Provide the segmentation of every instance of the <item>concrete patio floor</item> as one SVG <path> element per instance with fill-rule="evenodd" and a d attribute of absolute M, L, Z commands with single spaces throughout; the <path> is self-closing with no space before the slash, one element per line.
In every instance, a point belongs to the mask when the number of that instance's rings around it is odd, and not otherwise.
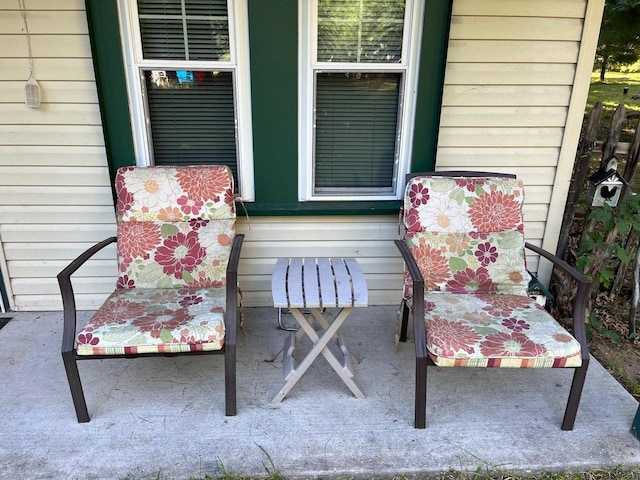
<path fill-rule="evenodd" d="M 323 358 L 316 361 L 281 404 L 274 406 L 270 402 L 283 383 L 281 364 L 267 362 L 281 347 L 286 333 L 277 329 L 275 308 L 245 308 L 245 334 L 238 337 L 238 416 L 224 417 L 223 358 L 214 356 L 80 362 L 80 370 L 92 422 L 78 425 L 60 356 L 61 312 L 8 313 L 0 316 L 13 318 L 0 332 L 0 479 L 183 479 L 220 475 L 223 469 L 234 475 L 265 476 L 272 465 L 288 478 L 390 478 L 399 474 L 433 474 L 453 469 L 470 471 L 495 469 L 518 473 L 562 470 L 575 471 L 598 468 L 629 467 L 640 464 L 640 443 L 629 432 L 638 404 L 596 361 L 592 361 L 574 431 L 562 432 L 560 426 L 572 372 L 561 370 L 526 370 L 442 369 L 429 368 L 427 430 L 416 430 L 412 427 L 414 368 L 412 342 L 395 347 L 396 307 L 372 307 L 356 310 L 342 328 L 351 348 L 360 361 L 354 378 L 367 397 L 356 400 Z"/>

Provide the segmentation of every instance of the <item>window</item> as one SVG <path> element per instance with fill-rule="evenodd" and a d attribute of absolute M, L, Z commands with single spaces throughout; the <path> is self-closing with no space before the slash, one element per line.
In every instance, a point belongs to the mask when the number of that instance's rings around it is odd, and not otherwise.
<path fill-rule="evenodd" d="M 401 198 L 402 179 L 408 170 L 412 137 L 423 0 L 300 0 L 300 79 L 299 190 L 300 200 L 391 200 Z"/>
<path fill-rule="evenodd" d="M 246 0 L 119 0 L 119 7 L 127 81 L 137 163 L 144 165 L 207 164 L 222 164 L 230 166 L 233 171 L 239 193 L 248 201 L 254 200 L 253 166 L 249 76 L 248 71 L 248 34 Z"/>

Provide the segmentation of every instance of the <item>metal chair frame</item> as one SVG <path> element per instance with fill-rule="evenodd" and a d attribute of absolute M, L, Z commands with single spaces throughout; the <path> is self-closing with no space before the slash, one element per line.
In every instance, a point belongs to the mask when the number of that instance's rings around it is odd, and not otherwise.
<path fill-rule="evenodd" d="M 224 355 L 225 381 L 225 416 L 235 416 L 237 412 L 236 387 L 236 345 L 238 322 L 238 302 L 237 273 L 240 254 L 244 236 L 238 233 L 234 238 L 226 273 L 225 341 L 222 349 L 211 351 L 183 352 L 175 353 L 150 353 L 123 355 L 78 355 L 76 347 L 76 333 L 77 325 L 76 304 L 71 279 L 71 275 L 96 253 L 112 243 L 118 242 L 116 237 L 110 237 L 94 245 L 81 254 L 57 275 L 62 297 L 64 321 L 63 325 L 62 356 L 78 421 L 84 423 L 90 420 L 77 364 L 77 360 L 92 360 L 116 358 L 156 357 L 160 356 L 171 357 L 179 355 L 204 355 L 209 354 Z"/>
<path fill-rule="evenodd" d="M 399 341 L 406 342 L 407 336 L 409 313 L 412 311 L 416 358 L 415 373 L 415 400 L 414 427 L 418 429 L 426 429 L 427 371 L 427 365 L 436 366 L 427 353 L 426 332 L 427 326 L 424 320 L 424 279 L 414 258 L 404 240 L 394 240 L 401 254 L 413 283 L 411 307 L 403 300 Z M 590 281 L 567 262 L 541 248 L 526 242 L 525 247 L 549 261 L 557 268 L 563 271 L 577 283 L 578 287 L 573 310 L 573 335 L 581 345 L 581 366 L 575 368 L 572 382 L 561 428 L 563 430 L 573 430 L 590 359 L 587 342 L 585 324 L 585 313 L 588 303 L 591 287 Z M 407 175 L 407 181 L 416 176 L 460 176 L 475 177 L 496 176 L 516 178 L 514 175 L 486 172 L 458 171 L 433 172 L 415 173 Z"/>

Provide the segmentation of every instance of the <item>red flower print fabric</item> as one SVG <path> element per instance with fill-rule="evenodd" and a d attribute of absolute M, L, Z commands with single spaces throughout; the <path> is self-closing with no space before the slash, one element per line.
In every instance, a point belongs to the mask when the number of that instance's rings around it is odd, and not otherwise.
<path fill-rule="evenodd" d="M 224 313 L 226 298 L 226 288 L 216 288 L 153 289 L 133 288 L 117 289 L 78 333 L 77 340 L 77 351 L 79 355 L 119 355 L 143 353 L 166 353 L 192 351 L 217 350 L 222 349 L 225 334 Z"/>
<path fill-rule="evenodd" d="M 406 232 L 405 240 L 424 278 L 425 323 L 428 354 L 438 366 L 512 367 L 516 368 L 573 367 L 582 365 L 580 344 L 550 315 L 528 295 L 529 276 L 525 264 L 522 206 L 524 198 L 522 182 L 506 177 L 456 177 L 418 176 L 408 182 L 404 198 L 403 221 Z M 408 300 L 413 295 L 411 277 L 405 269 L 404 299 Z"/>
<path fill-rule="evenodd" d="M 408 232 L 428 231 L 444 233 L 457 232 L 474 232 L 487 233 L 514 230 L 523 231 L 522 207 L 525 196 L 522 181 L 505 177 L 455 177 L 420 176 L 412 178 L 407 184 L 404 199 L 404 225 Z"/>
<path fill-rule="evenodd" d="M 457 366 L 535 368 L 558 366 L 567 367 L 581 365 L 581 352 L 580 345 L 554 318 L 532 299 L 517 295 L 502 294 L 490 295 L 463 295 L 447 292 L 430 292 L 425 295 L 425 324 L 427 335 L 427 347 L 429 354 L 438 366 Z"/>
<path fill-rule="evenodd" d="M 206 165 L 189 167 L 126 167 L 119 170 L 116 179 L 118 198 L 118 254 L 120 275 L 117 286 L 124 288 L 180 288 L 193 285 L 205 288 L 224 285 L 226 271 L 232 240 L 235 235 L 235 207 L 233 195 L 233 178 L 228 167 Z"/>
<path fill-rule="evenodd" d="M 475 294 L 500 293 L 526 296 L 530 276 L 527 271 L 524 256 L 524 238 L 521 232 L 510 231 L 475 235 L 454 233 L 412 232 L 407 233 L 406 241 L 424 278 L 426 291 L 446 291 L 459 294 Z M 405 271 L 405 299 L 411 298 L 411 277 Z"/>
<path fill-rule="evenodd" d="M 503 294 L 526 295 L 530 277 L 525 264 L 522 210 L 523 186 L 519 180 L 503 177 L 484 177 L 474 178 L 426 176 L 412 178 L 407 184 L 404 203 L 404 224 L 406 231 L 405 240 L 415 259 L 425 280 L 425 291 L 444 291 L 460 294 Z M 412 294 L 412 281 L 405 269 L 404 299 L 409 299 Z"/>

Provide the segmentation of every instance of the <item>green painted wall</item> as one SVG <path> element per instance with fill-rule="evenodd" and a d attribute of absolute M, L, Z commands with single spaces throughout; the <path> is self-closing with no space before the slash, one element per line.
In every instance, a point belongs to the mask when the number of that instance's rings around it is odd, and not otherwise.
<path fill-rule="evenodd" d="M 135 165 L 135 157 L 129 111 L 123 58 L 119 30 L 119 24 L 116 0 L 85 0 L 88 23 L 94 67 L 96 77 L 105 144 L 112 184 L 115 177 L 115 171 L 122 166 Z"/>
<path fill-rule="evenodd" d="M 248 0 L 249 20 L 255 185 L 256 201 L 246 205 L 250 214 L 259 215 L 389 214 L 398 212 L 400 201 L 334 202 L 298 202 L 297 186 L 298 180 L 297 163 L 298 53 L 298 0 Z M 85 0 L 95 66 L 107 152 L 111 175 L 119 166 L 136 164 L 133 146 L 115 0 Z M 434 168 L 452 0 L 427 0 L 423 33 L 411 171 L 424 171 Z"/>

